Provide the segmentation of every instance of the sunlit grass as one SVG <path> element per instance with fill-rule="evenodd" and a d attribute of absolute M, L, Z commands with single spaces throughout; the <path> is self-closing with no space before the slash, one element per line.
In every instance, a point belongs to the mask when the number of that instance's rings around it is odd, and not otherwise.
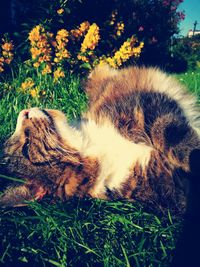
<path fill-rule="evenodd" d="M 186 86 L 189 90 L 190 91 L 196 95 L 199 101 L 200 101 L 200 68 L 195 71 L 189 71 L 185 73 L 177 75 L 177 79 Z"/>

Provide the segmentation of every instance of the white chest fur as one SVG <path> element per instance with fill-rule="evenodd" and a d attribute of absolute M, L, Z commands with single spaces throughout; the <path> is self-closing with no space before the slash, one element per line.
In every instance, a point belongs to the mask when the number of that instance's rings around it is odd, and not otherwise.
<path fill-rule="evenodd" d="M 111 190 L 116 189 L 120 189 L 122 183 L 126 181 L 134 164 L 138 163 L 144 168 L 148 164 L 151 154 L 152 148 L 144 144 L 136 144 L 126 139 L 122 136 L 120 134 L 109 121 L 106 122 L 102 125 L 98 125 L 93 121 L 90 120 L 82 124 L 82 135 L 83 141 L 81 149 L 81 152 L 83 155 L 97 158 L 100 164 L 100 173 L 96 182 L 94 189 L 94 194 L 97 196 L 104 193 L 105 186 Z"/>

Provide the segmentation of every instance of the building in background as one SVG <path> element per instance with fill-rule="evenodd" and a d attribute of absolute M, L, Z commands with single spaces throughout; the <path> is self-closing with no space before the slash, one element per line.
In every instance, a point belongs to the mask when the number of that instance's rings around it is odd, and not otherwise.
<path fill-rule="evenodd" d="M 200 30 L 195 30 L 194 32 L 191 28 L 188 32 L 187 37 L 191 38 L 192 37 L 196 35 L 199 35 L 200 34 Z"/>

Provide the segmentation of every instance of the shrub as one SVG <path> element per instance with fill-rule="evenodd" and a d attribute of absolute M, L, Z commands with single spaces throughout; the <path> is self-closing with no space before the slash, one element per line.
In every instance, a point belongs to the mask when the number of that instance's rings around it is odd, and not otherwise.
<path fill-rule="evenodd" d="M 96 23 L 91 24 L 87 21 L 83 21 L 79 26 L 69 30 L 63 28 L 58 30 L 55 34 L 47 29 L 47 27 L 40 25 L 35 26 L 29 33 L 28 37 L 30 48 L 31 60 L 29 59 L 25 62 L 27 67 L 31 68 L 34 67 L 37 73 L 44 76 L 52 74 L 54 78 L 54 82 L 58 82 L 58 80 L 65 77 L 65 72 L 75 73 L 82 73 L 91 69 L 98 64 L 108 64 L 115 68 L 119 67 L 131 58 L 133 60 L 139 57 L 144 44 L 138 41 L 136 37 L 132 36 L 125 41 L 117 51 L 117 49 L 111 50 L 105 54 L 101 54 L 101 49 L 98 48 L 99 43 L 103 42 L 100 35 L 100 29 Z M 13 52 L 12 54 L 13 47 L 12 43 L 5 42 L 2 45 L 3 52 L 2 63 L 0 71 L 4 71 L 3 65 L 5 62 L 9 65 L 13 57 Z M 112 39 L 117 39 L 118 36 L 121 36 L 121 27 L 116 34 L 112 36 L 110 41 L 112 44 Z M 62 11 L 58 10 L 58 14 Z M 36 94 L 34 90 L 34 94 Z"/>
<path fill-rule="evenodd" d="M 199 67 L 200 57 L 200 35 L 199 37 L 198 35 L 191 38 L 188 37 L 178 38 L 174 40 L 173 53 L 173 59 L 171 62 L 170 68 L 172 71 L 179 72 L 183 72 L 187 70 L 187 69 L 192 70 L 194 70 Z"/>
<path fill-rule="evenodd" d="M 18 41 L 20 44 L 20 54 L 22 51 L 22 42 L 26 46 L 25 40 L 28 32 L 35 26 L 39 24 L 43 25 L 55 35 L 58 30 L 63 28 L 68 30 L 73 29 L 84 21 L 90 21 L 91 24 L 95 23 L 99 26 L 101 38 L 104 41 L 99 44 L 98 48 L 102 55 L 120 47 L 124 42 L 134 34 L 138 37 L 138 39 L 144 42 L 145 46 L 140 58 L 140 63 L 164 65 L 169 58 L 170 40 L 173 35 L 178 32 L 178 24 L 184 17 L 184 13 L 178 10 L 178 6 L 184 0 L 143 0 L 139 1 L 135 0 L 129 0 L 125 1 L 117 0 L 81 0 L 77 1 L 73 0 L 54 0 L 56 1 L 38 0 L 32 1 L 18 0 L 18 12 L 14 15 L 18 25 L 18 36 Z M 29 57 L 26 53 L 27 49 L 24 49 L 24 58 Z M 23 7 L 22 12 L 19 7 Z M 20 23 L 24 26 L 20 28 Z M 19 34 L 20 30 L 23 34 Z"/>

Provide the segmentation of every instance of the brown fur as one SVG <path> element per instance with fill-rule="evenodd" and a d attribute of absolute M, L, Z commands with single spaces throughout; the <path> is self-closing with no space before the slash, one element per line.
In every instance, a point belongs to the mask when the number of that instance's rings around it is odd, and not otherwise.
<path fill-rule="evenodd" d="M 119 187 L 120 189 L 111 191 L 108 187 L 104 192 L 96 193 L 95 188 L 101 169 L 101 163 L 97 158 L 90 156 L 85 156 L 64 138 L 56 129 L 56 121 L 65 119 L 63 113 L 55 110 L 48 110 L 42 111 L 49 116 L 40 118 L 24 118 L 19 133 L 14 134 L 6 143 L 4 160 L 8 160 L 6 167 L 6 173 L 13 174 L 25 179 L 26 183 L 15 188 L 14 192 L 24 191 L 19 199 L 12 198 L 12 194 L 6 191 L 0 202 L 1 206 L 12 206 L 21 205 L 26 200 L 30 200 L 46 193 L 62 199 L 67 199 L 75 196 L 82 197 L 86 196 L 93 197 L 98 197 L 106 199 L 121 198 L 136 200 L 161 209 L 170 208 L 183 212 L 185 208 L 187 187 L 187 177 L 192 171 L 191 155 L 195 149 L 200 149 L 200 138 L 196 130 L 197 121 L 190 121 L 180 103 L 156 88 L 160 76 L 160 86 L 177 87 L 177 82 L 172 79 L 162 85 L 163 74 L 157 70 L 142 68 L 130 68 L 118 71 L 107 67 L 94 69 L 85 85 L 90 100 L 88 112 L 83 116 L 88 120 L 92 120 L 100 125 L 107 121 L 111 122 L 120 134 L 128 140 L 137 144 L 144 144 L 152 148 L 151 157 L 146 167 L 142 167 L 139 162 L 134 163 L 130 170 L 130 174 Z M 189 97 L 184 90 L 180 98 L 184 96 Z M 32 191 L 30 184 L 34 189 Z"/>

